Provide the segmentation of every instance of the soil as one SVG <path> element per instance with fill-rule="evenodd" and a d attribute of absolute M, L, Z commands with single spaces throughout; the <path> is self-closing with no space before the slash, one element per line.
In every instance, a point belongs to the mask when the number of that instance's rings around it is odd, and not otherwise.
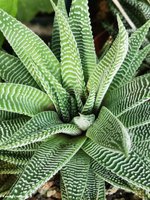
<path fill-rule="evenodd" d="M 61 195 L 59 181 L 59 177 L 57 174 L 55 177 L 43 185 L 32 197 L 27 200 L 61 200 Z M 106 184 L 106 200 L 143 200 L 141 199 L 132 193 L 127 192 L 123 190 L 116 188 L 108 184 Z"/>

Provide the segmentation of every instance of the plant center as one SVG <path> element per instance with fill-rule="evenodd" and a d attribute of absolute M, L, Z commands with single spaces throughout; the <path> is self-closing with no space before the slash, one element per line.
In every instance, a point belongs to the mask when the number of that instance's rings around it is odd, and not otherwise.
<path fill-rule="evenodd" d="M 72 122 L 78 126 L 81 130 L 85 131 L 94 123 L 95 119 L 95 115 L 93 114 L 88 115 L 80 114 L 79 112 L 79 116 L 74 117 L 72 121 Z"/>

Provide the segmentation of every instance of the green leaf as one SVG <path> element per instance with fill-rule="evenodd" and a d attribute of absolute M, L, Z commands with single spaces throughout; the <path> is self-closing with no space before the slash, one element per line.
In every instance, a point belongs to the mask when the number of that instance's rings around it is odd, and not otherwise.
<path fill-rule="evenodd" d="M 84 114 L 91 114 L 93 110 L 96 96 L 95 90 L 94 86 L 89 93 L 89 95 L 86 101 L 86 102 L 83 107 L 82 112 Z"/>
<path fill-rule="evenodd" d="M 0 29 L 20 59 L 21 61 L 33 77 L 40 87 L 41 85 L 40 81 L 35 72 L 35 68 L 38 72 L 40 70 L 37 66 L 41 66 L 46 69 L 49 70 L 49 74 L 51 74 L 59 81 L 61 80 L 60 73 L 60 68 L 59 63 L 55 56 L 54 55 L 42 40 L 29 29 L 26 27 L 21 23 L 11 16 L 2 10 L 0 8 Z"/>
<path fill-rule="evenodd" d="M 109 149 L 113 151 L 125 153 L 123 154 L 127 155 L 129 153 L 131 145 L 130 137 L 128 133 L 126 128 L 124 126 L 108 109 L 104 107 L 103 106 L 98 117 L 91 127 L 88 129 L 86 134 L 87 136 L 88 137 L 101 146 Z"/>
<path fill-rule="evenodd" d="M 13 119 L 17 118 L 23 116 L 16 113 L 13 113 L 2 110 L 0 110 L 0 121 Z"/>
<path fill-rule="evenodd" d="M 87 183 L 86 188 L 84 194 L 83 200 L 103 200 L 107 199 L 105 197 L 105 181 L 104 181 L 96 175 L 93 171 L 94 170 L 89 169 L 87 177 Z"/>
<path fill-rule="evenodd" d="M 29 119 L 23 118 L 19 118 L 17 119 L 7 120 L 0 122 L 0 143 L 4 143 L 7 142 L 8 138 L 9 138 L 13 137 L 14 133 L 24 125 L 28 120 Z"/>
<path fill-rule="evenodd" d="M 3 161 L 0 161 L 0 174 L 18 174 L 22 172 L 22 168 L 17 166 L 13 164 L 8 163 Z"/>
<path fill-rule="evenodd" d="M 114 186 L 128 191 L 133 192 L 133 190 L 131 186 L 131 184 L 130 184 L 125 180 L 113 173 L 109 170 L 107 169 L 103 166 L 97 162 L 93 160 L 91 166 L 91 168 L 98 176 L 99 177 L 109 183 Z"/>
<path fill-rule="evenodd" d="M 9 83 L 0 83 L 0 108 L 1 110 L 5 110 L 11 112 L 15 112 L 20 114 L 24 114 L 32 117 L 34 115 L 44 110 L 46 110 L 50 108 L 52 108 L 52 104 L 49 98 L 46 94 L 39 90 L 29 86 L 17 84 Z"/>
<path fill-rule="evenodd" d="M 27 22 L 34 18 L 34 17 L 38 12 L 49 13 L 53 12 L 53 9 L 51 5 L 49 0 L 35 0 L 37 1 L 33 0 L 18 0 L 18 10 L 17 17 L 20 21 Z M 57 0 L 54 0 L 54 2 L 57 2 Z"/>
<path fill-rule="evenodd" d="M 18 147 L 16 147 L 12 149 L 9 150 L 12 151 L 17 151 L 22 152 L 20 151 L 29 152 L 27 151 L 31 152 L 35 152 L 39 147 L 41 143 L 42 142 L 35 142 L 37 143 L 32 143 L 24 146 Z"/>
<path fill-rule="evenodd" d="M 1 0 L 0 3 L 0 8 L 2 9 L 11 15 L 15 17 L 17 13 L 17 10 L 18 0 Z M 4 37 L 2 33 L 0 31 L 0 48 L 2 46 L 4 39 Z"/>
<path fill-rule="evenodd" d="M 127 82 L 129 81 L 127 80 L 132 80 L 133 76 L 134 78 L 136 74 L 137 76 L 137 72 L 145 58 L 146 58 L 150 51 L 150 45 L 148 45 L 143 48 L 144 49 L 139 50 L 139 52 L 135 58 L 134 62 L 132 63 L 131 68 L 132 70 L 134 69 L 135 71 L 134 72 L 132 71 L 130 69 L 130 74 L 128 74 L 129 76 L 127 77 L 131 78 L 124 81 Z"/>
<path fill-rule="evenodd" d="M 88 172 L 90 164 L 90 158 L 81 150 L 80 150 L 61 170 L 61 177 L 66 191 L 67 197 L 66 199 L 69 200 L 81 200 L 83 196 L 85 189 L 87 181 Z"/>
<path fill-rule="evenodd" d="M 97 94 L 94 107 L 97 111 L 98 110 L 103 99 L 103 98 L 107 91 L 115 75 L 119 69 L 126 55 L 128 48 L 128 35 L 123 24 L 122 23 L 119 17 L 118 16 L 118 21 L 119 31 L 118 35 L 112 46 L 103 58 L 99 62 L 99 63 L 91 76 L 89 80 L 88 85 L 89 90 L 94 88 L 94 89 Z"/>
<path fill-rule="evenodd" d="M 77 0 L 73 0 L 72 2 L 70 11 L 69 16 L 69 23 L 72 31 L 74 35 L 77 42 L 78 48 L 80 53 L 82 64 L 84 75 L 85 81 L 87 82 L 94 69 L 95 69 L 97 60 L 95 50 L 91 28 L 89 14 L 88 9 L 88 1 L 86 0 L 81 0 L 83 1 Z"/>
<path fill-rule="evenodd" d="M 22 24 L 12 17 L 8 15 L 8 14 L 1 10 L 0 11 L 0 29 L 3 33 L 12 47 L 24 65 L 33 77 L 40 87 L 46 91 L 50 98 L 53 102 L 56 108 L 56 109 L 64 119 L 64 121 L 69 121 L 69 116 L 68 105 L 69 99 L 68 95 L 59 82 L 61 82 L 61 78 L 59 62 L 58 61 L 54 55 L 42 40 L 30 30 Z M 10 21 L 12 25 L 14 26 L 10 25 Z M 18 29 L 19 31 L 19 36 L 18 33 Z"/>
<path fill-rule="evenodd" d="M 81 97 L 82 95 L 83 97 L 85 90 L 85 86 L 83 72 L 80 57 L 79 53 L 75 39 L 68 22 L 61 12 L 55 5 L 51 0 L 51 2 L 52 4 L 56 15 L 59 27 L 60 36 L 61 54 L 61 72 L 63 83 L 63 87 L 66 88 L 68 92 L 73 93 L 75 89 Z"/>
<path fill-rule="evenodd" d="M 17 10 L 17 8 L 18 0 L 1 0 L 0 3 L 0 8 L 7 12 L 8 13 L 13 16 L 16 16 Z"/>
<path fill-rule="evenodd" d="M 126 83 L 132 80 L 137 70 L 141 61 L 140 60 L 145 56 L 146 52 L 142 55 L 141 54 L 139 51 L 139 49 L 145 39 L 150 27 L 150 20 L 147 22 L 141 27 L 134 32 L 129 39 L 129 49 L 126 57 L 121 67 L 113 80 L 113 81 L 110 87 L 110 90 L 121 87 L 122 86 Z M 141 50 L 143 51 L 147 51 L 146 48 L 145 50 Z M 139 64 L 137 64 L 138 62 Z"/>
<path fill-rule="evenodd" d="M 150 163 L 150 121 L 149 123 L 137 126 L 138 127 L 131 128 L 129 129 L 129 133 L 131 137 L 132 143 L 132 147 L 133 151 L 139 153 L 137 154 L 143 158 L 143 159 L 147 159 Z"/>
<path fill-rule="evenodd" d="M 55 79 L 55 77 L 51 75 L 47 69 L 39 66 L 39 70 L 36 71 L 36 68 L 35 71 L 40 80 L 43 87 L 48 95 L 52 101 L 55 107 L 57 112 L 62 119 L 66 122 L 70 121 L 70 115 L 69 111 L 70 107 L 70 97 L 69 95 L 59 82 Z"/>
<path fill-rule="evenodd" d="M 21 166 L 23 166 L 29 161 L 33 154 L 33 152 L 22 152 L 24 151 L 18 152 L 20 151 L 16 152 L 4 150 L 0 150 L 0 160 L 13 164 Z"/>
<path fill-rule="evenodd" d="M 42 185 L 51 178 L 63 167 L 64 167 L 80 148 L 85 141 L 85 137 L 81 137 L 72 139 L 62 136 L 57 136 L 59 137 L 55 137 L 51 138 L 43 143 L 39 149 L 34 155 L 31 159 L 31 160 L 24 170 L 24 171 L 17 182 L 14 186 L 9 194 L 9 197 L 6 198 L 6 200 L 11 199 L 15 199 L 20 196 L 23 199 L 27 198 Z"/>
<path fill-rule="evenodd" d="M 119 120 L 127 127 L 131 129 L 132 128 L 140 126 L 145 124 L 150 123 L 150 102 L 148 101 L 146 102 L 145 102 L 139 105 L 119 116 Z"/>
<path fill-rule="evenodd" d="M 51 49 L 52 51 L 59 61 L 60 61 L 60 41 L 59 26 L 57 21 L 57 17 L 55 15 L 53 25 L 53 29 L 51 43 Z M 61 11 L 66 18 L 67 20 L 68 16 L 66 9 L 65 0 L 58 0 L 57 6 Z"/>
<path fill-rule="evenodd" d="M 128 157 L 127 157 L 122 154 L 116 153 L 105 149 L 101 147 L 95 143 L 90 140 L 87 140 L 83 147 L 82 147 L 84 151 L 96 161 L 107 169 L 119 176 L 130 183 L 145 190 L 150 190 L 150 181 L 149 183 L 150 177 L 150 163 L 147 162 L 138 156 L 135 152 L 131 151 Z"/>
<path fill-rule="evenodd" d="M 35 82 L 33 78 L 30 74 L 25 67 L 18 58 L 8 54 L 2 51 L 0 51 L 0 75 L 2 79 L 6 82 L 15 83 L 23 84 L 38 88 L 38 86 L 36 82 Z"/>
<path fill-rule="evenodd" d="M 51 111 L 49 112 L 42 112 L 36 115 L 30 120 L 22 127 L 11 136 L 12 137 L 7 136 L 7 140 L 5 137 L 5 142 L 1 142 L 0 140 L 0 149 L 12 149 L 14 148 L 23 146 L 31 143 L 35 143 L 35 142 L 44 140 L 49 137 L 55 134 L 62 133 L 68 134 L 74 136 L 72 135 L 77 135 L 81 134 L 81 131 L 76 125 L 72 124 L 65 124 L 60 121 L 58 117 L 57 113 Z"/>
<path fill-rule="evenodd" d="M 126 84 L 121 87 L 109 92 L 106 96 L 105 101 L 104 99 L 104 104 L 112 113 L 118 117 L 120 116 L 124 113 L 145 102 L 150 99 L 150 89 L 149 91 L 150 83 L 150 74 L 145 74 L 147 75 L 140 76 L 135 78 L 130 82 Z"/>

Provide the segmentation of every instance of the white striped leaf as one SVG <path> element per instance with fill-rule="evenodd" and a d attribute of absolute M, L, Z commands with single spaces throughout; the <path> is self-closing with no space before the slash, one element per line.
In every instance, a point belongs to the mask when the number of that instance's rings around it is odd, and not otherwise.
<path fill-rule="evenodd" d="M 132 143 L 132 150 L 138 153 L 138 155 L 139 155 L 144 159 L 148 160 L 150 163 L 150 121 L 149 123 L 135 127 L 129 129 L 129 133 L 131 137 Z"/>
<path fill-rule="evenodd" d="M 25 67 L 18 58 L 8 54 L 2 51 L 0 51 L 0 75 L 2 79 L 6 82 L 12 83 L 16 83 L 23 84 L 38 88 L 38 86 L 36 82 L 35 82 L 33 78 L 30 74 Z"/>
<path fill-rule="evenodd" d="M 61 196 L 62 200 L 66 200 L 67 198 L 67 194 L 65 189 L 66 189 L 63 182 L 61 176 L 60 178 L 60 182 Z"/>
<path fill-rule="evenodd" d="M 89 93 L 89 97 L 88 95 L 86 102 L 83 107 L 82 112 L 84 114 L 91 114 L 93 110 L 96 96 L 95 90 L 94 86 Z"/>
<path fill-rule="evenodd" d="M 72 96 L 70 96 L 70 108 L 71 106 L 70 113 L 72 119 L 73 117 L 78 115 L 77 104 L 77 103 L 76 99 Z"/>
<path fill-rule="evenodd" d="M 131 151 L 127 157 L 122 154 L 116 153 L 105 149 L 101 147 L 95 143 L 90 140 L 87 140 L 83 147 L 82 147 L 84 151 L 96 161 L 107 169 L 119 176 L 130 183 L 145 190 L 150 190 L 150 181 L 149 183 L 150 177 L 150 163 L 147 162 L 138 156 L 135 152 Z"/>
<path fill-rule="evenodd" d="M 0 174 L 18 174 L 22 172 L 22 168 L 19 166 L 15 166 L 17 165 L 12 164 L 2 161 L 0 161 Z"/>
<path fill-rule="evenodd" d="M 129 73 L 130 79 L 128 79 L 124 78 L 126 79 L 124 83 L 130 81 L 128 80 L 132 80 L 133 76 L 134 78 L 135 76 L 137 73 L 137 72 L 145 58 L 147 57 L 148 54 L 149 56 L 150 50 L 150 44 L 146 46 L 142 49 L 140 50 L 139 51 L 139 52 L 135 58 L 135 59 L 131 66 L 130 75 Z M 134 69 L 134 74 L 132 70 Z"/>
<path fill-rule="evenodd" d="M 72 124 L 65 124 L 60 121 L 58 117 L 57 113 L 51 111 L 49 112 L 42 112 L 36 115 L 10 137 L 8 135 L 7 139 L 7 141 L 5 137 L 5 142 L 0 142 L 0 149 L 12 149 L 18 147 L 19 147 L 30 144 L 31 143 L 35 143 L 35 142 L 44 140 L 49 137 L 55 134 L 62 133 L 68 134 L 74 136 L 72 135 L 77 135 L 81 134 L 81 131 L 76 125 Z"/>
<path fill-rule="evenodd" d="M 119 116 L 119 120 L 127 127 L 131 129 L 132 128 L 140 126 L 145 124 L 150 123 L 150 102 L 148 101 L 146 102 L 145 102 L 139 105 Z"/>
<path fill-rule="evenodd" d="M 58 60 L 56 58 L 46 45 L 38 37 L 22 24 L 15 19 L 10 16 L 6 13 L 4 11 L 0 10 L 0 24 L 3 24 L 0 28 L 18 56 L 22 62 L 42 89 L 44 88 L 45 92 L 46 91 L 50 98 L 53 102 L 56 108 L 60 113 L 61 110 L 65 121 L 69 121 L 69 119 L 65 116 L 69 114 L 68 113 L 67 109 L 68 105 L 68 98 L 66 91 L 64 90 L 59 82 L 61 81 L 60 74 L 60 69 Z M 14 23 L 15 29 L 12 25 L 11 27 L 9 23 L 10 21 L 13 25 Z M 62 99 L 64 99 L 67 98 L 65 102 L 62 102 Z M 20 34 L 18 37 L 18 29 Z M 67 104 L 64 103 L 67 102 Z M 57 94 L 57 99 L 56 97 Z"/>
<path fill-rule="evenodd" d="M 101 165 L 97 162 L 93 160 L 91 166 L 92 170 L 102 179 L 114 186 L 128 191 L 133 192 L 133 189 L 131 184 L 130 184 L 125 180 L 113 173 L 109 170 L 105 168 L 105 167 Z"/>
<path fill-rule="evenodd" d="M 110 87 L 110 90 L 121 87 L 123 85 L 129 81 L 133 78 L 140 63 L 140 61 L 138 65 L 136 65 L 135 62 L 137 62 L 137 57 L 138 59 L 142 59 L 143 58 L 138 58 L 139 54 L 140 54 L 139 49 L 145 39 L 146 36 L 149 30 L 150 26 L 150 20 L 141 27 L 134 32 L 129 39 L 129 49 L 126 57 L 121 67 L 113 80 L 113 81 Z"/>
<path fill-rule="evenodd" d="M 132 148 L 133 151 L 138 154 L 139 157 L 142 157 L 140 158 L 144 160 L 142 161 L 148 161 L 150 165 L 150 140 L 148 141 L 136 142 L 136 144 L 133 143 Z"/>
<path fill-rule="evenodd" d="M 36 71 L 36 68 L 35 71 L 36 73 L 39 78 L 44 89 L 52 101 L 58 113 L 64 120 L 65 121 L 69 121 L 70 119 L 69 111 L 70 105 L 69 106 L 70 100 L 70 96 L 69 95 L 59 82 L 55 79 L 55 77 L 51 75 L 47 69 L 39 66 L 39 70 Z"/>
<path fill-rule="evenodd" d="M 4 143 L 8 141 L 7 140 L 12 137 L 14 136 L 12 135 L 25 124 L 28 120 L 29 119 L 23 118 L 17 118 L 19 119 L 5 120 L 1 122 L 0 123 L 0 143 Z"/>
<path fill-rule="evenodd" d="M 79 51 L 77 47 L 77 43 L 76 43 L 75 39 L 68 22 L 65 17 L 62 13 L 55 5 L 51 0 L 51 2 L 55 11 L 59 27 L 60 36 L 61 54 L 61 72 L 63 84 L 63 87 L 67 89 L 68 92 L 73 93 L 75 89 L 79 93 L 80 97 L 84 95 L 85 87 L 83 72 L 80 58 Z"/>
<path fill-rule="evenodd" d="M 107 199 L 105 197 L 105 181 L 103 180 L 94 173 L 93 170 L 89 169 L 88 173 L 87 182 L 86 188 L 84 194 L 83 199 L 81 200 L 103 200 Z"/>
<path fill-rule="evenodd" d="M 18 118 L 23 116 L 16 113 L 9 112 L 2 110 L 0 110 L 0 121 L 13 119 Z"/>
<path fill-rule="evenodd" d="M 124 126 L 108 109 L 104 107 L 103 106 L 98 117 L 91 127 L 87 130 L 86 136 L 88 137 L 101 146 L 117 152 L 121 152 L 126 155 L 128 155 L 131 145 L 130 137 L 128 133 L 126 128 Z"/>
<path fill-rule="evenodd" d="M 38 142 L 34 143 L 31 143 L 27 145 L 19 147 L 16 147 L 12 149 L 8 149 L 11 151 L 17 151 L 22 152 L 20 151 L 29 152 L 27 151 L 31 152 L 35 152 L 39 147 L 41 143 L 42 142 Z"/>
<path fill-rule="evenodd" d="M 54 137 L 44 142 L 38 150 L 31 159 L 31 160 L 25 168 L 22 174 L 17 182 L 14 186 L 9 194 L 9 197 L 6 198 L 6 200 L 11 199 L 11 196 L 15 198 L 20 196 L 23 199 L 27 198 L 42 185 L 56 174 L 61 168 L 65 166 L 74 155 L 78 151 L 85 141 L 85 138 L 83 137 L 76 138 L 72 139 L 62 136 L 57 136 L 59 137 Z"/>
<path fill-rule="evenodd" d="M 13 112 L 30 116 L 34 116 L 36 114 L 40 112 L 48 109 L 53 107 L 52 104 L 51 100 L 49 99 L 48 95 L 41 91 L 32 87 L 24 85 L 9 83 L 0 83 L 0 110 L 4 110 L 6 111 Z"/>
<path fill-rule="evenodd" d="M 88 83 L 88 88 L 91 89 L 95 88 L 94 89 L 97 94 L 94 107 L 97 111 L 98 110 L 103 99 L 103 98 L 107 91 L 115 75 L 119 69 L 126 55 L 128 48 L 128 35 L 123 24 L 122 23 L 119 17 L 118 18 L 118 22 L 119 32 L 117 37 L 113 44 L 105 56 L 99 62 L 99 63 L 91 76 Z"/>
<path fill-rule="evenodd" d="M 53 29 L 51 43 L 51 49 L 59 61 L 60 61 L 60 53 L 61 55 L 60 48 L 60 39 L 59 28 L 57 20 L 57 18 L 55 15 L 53 25 Z M 62 14 L 66 17 L 67 20 L 68 16 L 66 9 L 65 0 L 58 0 L 57 7 L 61 10 Z"/>
<path fill-rule="evenodd" d="M 61 81 L 60 73 L 60 69 L 59 62 L 51 51 L 42 40 L 29 29 L 21 23 L 1 9 L 0 10 L 0 29 L 14 50 L 24 65 L 28 70 L 31 74 L 38 84 L 40 86 L 41 86 L 40 82 L 36 74 L 35 73 L 34 67 L 35 65 L 39 65 L 46 68 L 48 71 L 49 69 L 49 74 L 51 74 L 59 81 Z M 37 67 L 35 69 L 39 70 Z"/>
<path fill-rule="evenodd" d="M 65 199 L 70 200 L 81 200 L 83 196 L 87 182 L 88 171 L 90 166 L 90 157 L 85 154 L 82 150 L 79 150 L 76 154 L 61 170 L 61 178 L 66 192 L 67 198 Z"/>
<path fill-rule="evenodd" d="M 150 74 L 145 74 L 147 75 L 140 76 L 135 78 L 130 82 L 126 84 L 121 87 L 109 92 L 106 96 L 105 100 L 104 101 L 104 105 L 113 113 L 118 117 L 122 115 L 122 114 L 147 101 L 150 99 Z"/>
<path fill-rule="evenodd" d="M 33 154 L 33 152 L 22 152 L 24 151 L 18 152 L 20 151 L 16 152 L 4 150 L 0 150 L 0 160 L 13 164 L 20 166 L 23 166 L 29 161 Z"/>
<path fill-rule="evenodd" d="M 150 141 L 150 121 L 149 123 L 135 127 L 129 129 L 129 133 L 131 137 L 132 143 L 140 143 L 140 141 L 142 145 L 142 142 Z M 146 149 L 145 150 L 146 152 Z"/>
<path fill-rule="evenodd" d="M 70 11 L 69 16 L 69 23 L 72 31 L 74 35 L 77 42 L 78 48 L 80 53 L 82 64 L 84 75 L 85 81 L 87 82 L 94 69 L 95 69 L 97 60 L 95 50 L 92 32 L 91 29 L 89 14 L 88 9 L 88 0 L 81 0 L 83 1 L 77 0 L 73 0 L 72 2 Z"/>

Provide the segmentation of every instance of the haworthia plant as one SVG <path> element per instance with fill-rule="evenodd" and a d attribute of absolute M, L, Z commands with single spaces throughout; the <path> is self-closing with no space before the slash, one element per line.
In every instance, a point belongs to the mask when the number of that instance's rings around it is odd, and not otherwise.
<path fill-rule="evenodd" d="M 111 47 L 101 59 L 97 61 L 93 41 L 88 10 L 88 1 L 73 0 L 69 15 L 66 11 L 64 0 L 59 0 L 57 5 L 51 0 L 51 3 L 56 14 L 54 22 L 54 27 L 51 50 L 29 29 L 4 11 L 0 9 L 0 28 L 18 57 L 12 56 L 3 51 L 0 52 L 0 76 L 1 80 L 0 87 L 0 152 L 1 174 L 11 174 L 18 178 L 13 181 L 7 181 L 7 185 L 3 182 L 0 186 L 1 195 L 5 195 L 4 199 L 24 200 L 33 194 L 36 190 L 57 173 L 60 172 L 60 182 L 63 200 L 102 200 L 106 199 L 105 190 L 105 181 L 115 186 L 135 193 L 148 194 L 150 187 L 150 156 L 149 152 L 150 140 L 150 73 L 137 77 L 137 70 L 149 51 L 149 45 L 142 49 L 142 44 L 148 32 L 150 25 L 150 20 L 131 35 L 129 39 L 127 32 L 121 20 L 118 16 L 118 34 Z"/>

